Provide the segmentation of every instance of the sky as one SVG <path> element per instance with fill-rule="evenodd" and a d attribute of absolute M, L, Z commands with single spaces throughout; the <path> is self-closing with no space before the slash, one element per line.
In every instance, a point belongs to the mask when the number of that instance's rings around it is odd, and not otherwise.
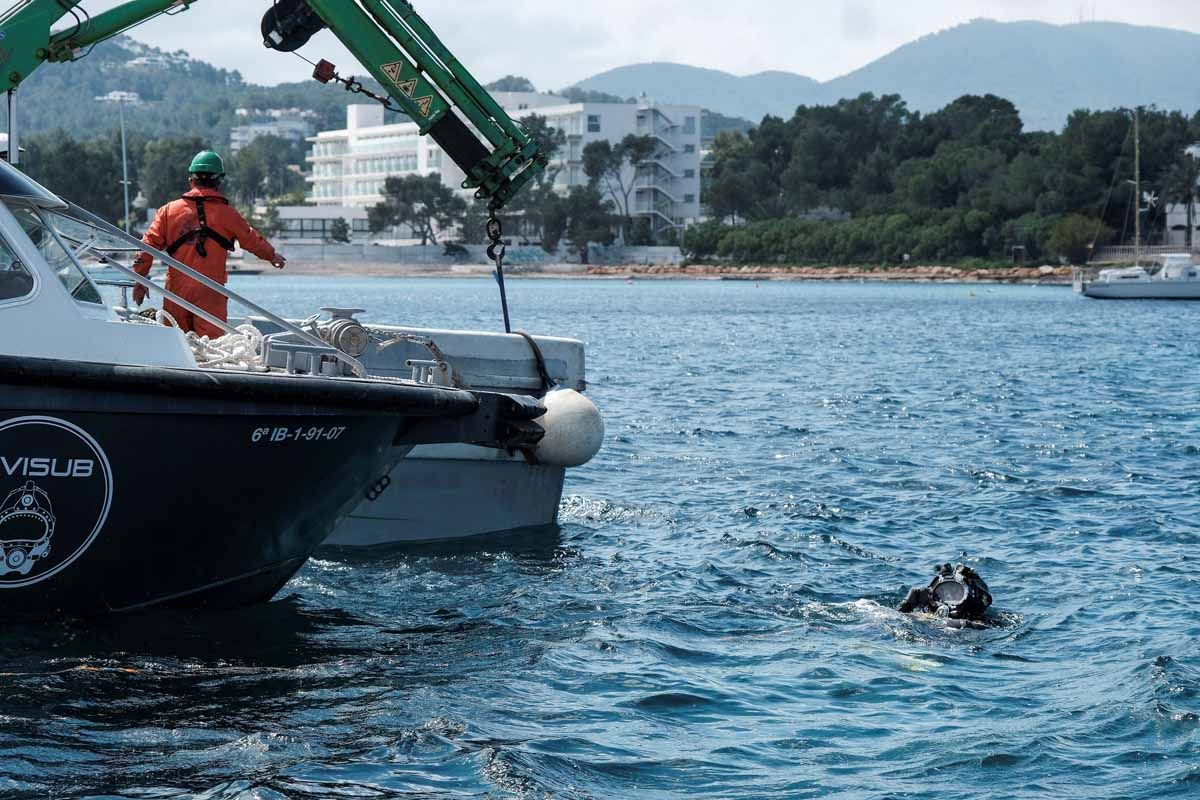
<path fill-rule="evenodd" d="M 414 1 L 415 7 L 460 60 L 484 83 L 509 73 L 529 77 L 540 90 L 560 89 L 613 67 L 648 61 L 672 61 L 745 75 L 766 70 L 784 70 L 826 80 L 848 73 L 912 40 L 979 17 L 1001 20 L 1037 20 L 1059 24 L 1095 19 L 1200 31 L 1200 3 L 1195 0 L 802 0 L 506 0 L 444 0 L 437 2 Z M 162 18 L 136 29 L 135 38 L 170 51 L 181 49 L 217 66 L 240 71 L 248 82 L 268 84 L 309 79 L 311 68 L 295 57 L 264 50 L 258 24 L 270 0 L 196 0 L 193 8 L 177 18 Z M 301 50 L 309 59 L 326 58 L 338 64 L 343 74 L 356 72 L 352 57 L 325 31 Z M 85 0 L 84 5 L 92 14 L 118 4 L 118 0 Z"/>

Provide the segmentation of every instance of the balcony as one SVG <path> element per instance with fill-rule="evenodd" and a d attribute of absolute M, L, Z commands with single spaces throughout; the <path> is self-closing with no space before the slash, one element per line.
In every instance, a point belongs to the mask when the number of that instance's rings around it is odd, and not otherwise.
<path fill-rule="evenodd" d="M 651 159 L 645 160 L 638 164 L 639 172 L 638 177 L 658 177 L 658 175 L 647 176 L 642 173 L 643 168 L 649 168 L 662 175 L 667 179 L 679 179 L 685 177 L 680 173 L 676 172 L 669 164 L 656 157 Z"/>
<path fill-rule="evenodd" d="M 638 190 L 647 189 L 658 189 L 672 182 L 673 178 L 660 178 L 656 176 L 639 176 L 634 180 L 633 187 Z"/>
<path fill-rule="evenodd" d="M 682 152 L 682 147 L 676 144 L 663 136 L 662 132 L 654 131 L 644 131 L 640 126 L 637 131 L 638 136 L 650 136 L 656 140 L 660 146 L 670 154 L 676 154 Z"/>
<path fill-rule="evenodd" d="M 652 200 L 649 201 L 639 198 L 631 205 L 631 213 L 638 214 L 658 214 L 669 217 L 674 211 L 674 203 L 668 199 Z"/>
<path fill-rule="evenodd" d="M 654 123 L 661 122 L 663 130 L 669 130 L 681 127 L 657 107 L 649 105 L 639 107 L 637 122 L 639 128 L 648 123 L 647 117 L 650 119 L 648 127 L 654 128 L 659 127 Z"/>
<path fill-rule="evenodd" d="M 673 195 L 660 185 L 652 184 L 646 185 L 635 185 L 635 191 L 640 197 L 643 193 L 656 195 L 668 201 L 672 204 L 676 204 L 682 202 L 679 198 Z"/>

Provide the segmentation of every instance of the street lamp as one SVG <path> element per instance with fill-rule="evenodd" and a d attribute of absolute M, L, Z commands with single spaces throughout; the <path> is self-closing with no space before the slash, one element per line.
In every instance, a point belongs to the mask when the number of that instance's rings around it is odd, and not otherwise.
<path fill-rule="evenodd" d="M 130 96 L 127 92 L 114 91 L 104 96 L 94 98 L 102 102 L 117 102 L 119 109 L 123 177 L 121 181 L 124 193 L 124 226 L 126 233 L 131 233 L 130 202 L 130 185 L 128 169 L 127 147 L 125 117 L 125 105 Z"/>

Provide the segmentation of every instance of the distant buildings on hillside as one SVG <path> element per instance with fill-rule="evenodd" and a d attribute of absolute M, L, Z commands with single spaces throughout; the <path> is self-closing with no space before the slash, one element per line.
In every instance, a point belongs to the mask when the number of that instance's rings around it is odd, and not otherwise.
<path fill-rule="evenodd" d="M 125 64 L 129 67 L 138 67 L 158 69 L 163 69 L 172 66 L 175 62 L 170 56 L 154 54 L 154 55 L 139 56 L 130 60 Z"/>
<path fill-rule="evenodd" d="M 141 105 L 143 102 L 139 93 L 127 91 L 112 91 L 104 95 L 95 97 L 95 100 L 102 102 L 121 103 L 131 106 Z"/>
<path fill-rule="evenodd" d="M 265 136 L 274 136 L 295 142 L 302 142 L 314 134 L 317 113 L 309 109 L 290 108 L 286 109 L 258 109 L 238 108 L 235 112 L 238 117 L 257 120 L 234 126 L 230 131 L 230 151 L 235 154 L 255 140 Z"/>
<path fill-rule="evenodd" d="M 698 106 L 661 105 L 648 100 L 634 104 L 573 103 L 561 97 L 534 93 L 496 92 L 496 99 L 515 120 L 534 114 L 547 118 L 547 124 L 564 132 L 567 141 L 550 167 L 556 174 L 556 187 L 562 192 L 589 183 L 582 162 L 583 148 L 591 142 L 605 140 L 615 143 L 630 134 L 653 136 L 660 146 L 655 157 L 628 170 L 627 178 L 635 184 L 630 211 L 633 217 L 648 219 L 656 232 L 683 228 L 700 218 L 701 110 Z M 458 188 L 466 176 L 429 137 L 419 135 L 416 123 L 384 124 L 383 108 L 378 105 L 355 105 L 348 107 L 346 129 L 320 132 L 311 138 L 308 202 L 316 205 L 361 208 L 380 203 L 386 178 L 416 174 L 438 174 L 446 186 Z"/>

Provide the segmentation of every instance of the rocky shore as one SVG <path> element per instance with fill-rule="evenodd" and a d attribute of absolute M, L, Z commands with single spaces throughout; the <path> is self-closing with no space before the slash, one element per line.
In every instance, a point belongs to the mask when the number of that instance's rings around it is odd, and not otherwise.
<path fill-rule="evenodd" d="M 871 267 L 791 267 L 772 265 L 608 265 L 548 264 L 532 268 L 509 268 L 511 278 L 565 278 L 749 280 L 993 283 L 1056 285 L 1071 285 L 1072 268 L 1055 266 L 970 268 L 949 266 Z M 448 269 L 430 266 L 359 261 L 331 262 L 298 260 L 289 263 L 286 274 L 344 277 L 436 277 L 489 278 L 492 271 L 489 265 L 465 265 Z M 264 275 L 282 274 L 268 268 Z"/>
<path fill-rule="evenodd" d="M 644 265 L 609 266 L 588 266 L 586 275 L 593 277 L 694 278 L 745 280 L 879 281 L 884 282 L 961 282 L 1070 285 L 1072 278 L 1072 268 L 1059 266 L 970 268 L 945 266 L 873 267 L 797 267 L 754 265 L 739 266 L 725 265 L 650 266 Z"/>

